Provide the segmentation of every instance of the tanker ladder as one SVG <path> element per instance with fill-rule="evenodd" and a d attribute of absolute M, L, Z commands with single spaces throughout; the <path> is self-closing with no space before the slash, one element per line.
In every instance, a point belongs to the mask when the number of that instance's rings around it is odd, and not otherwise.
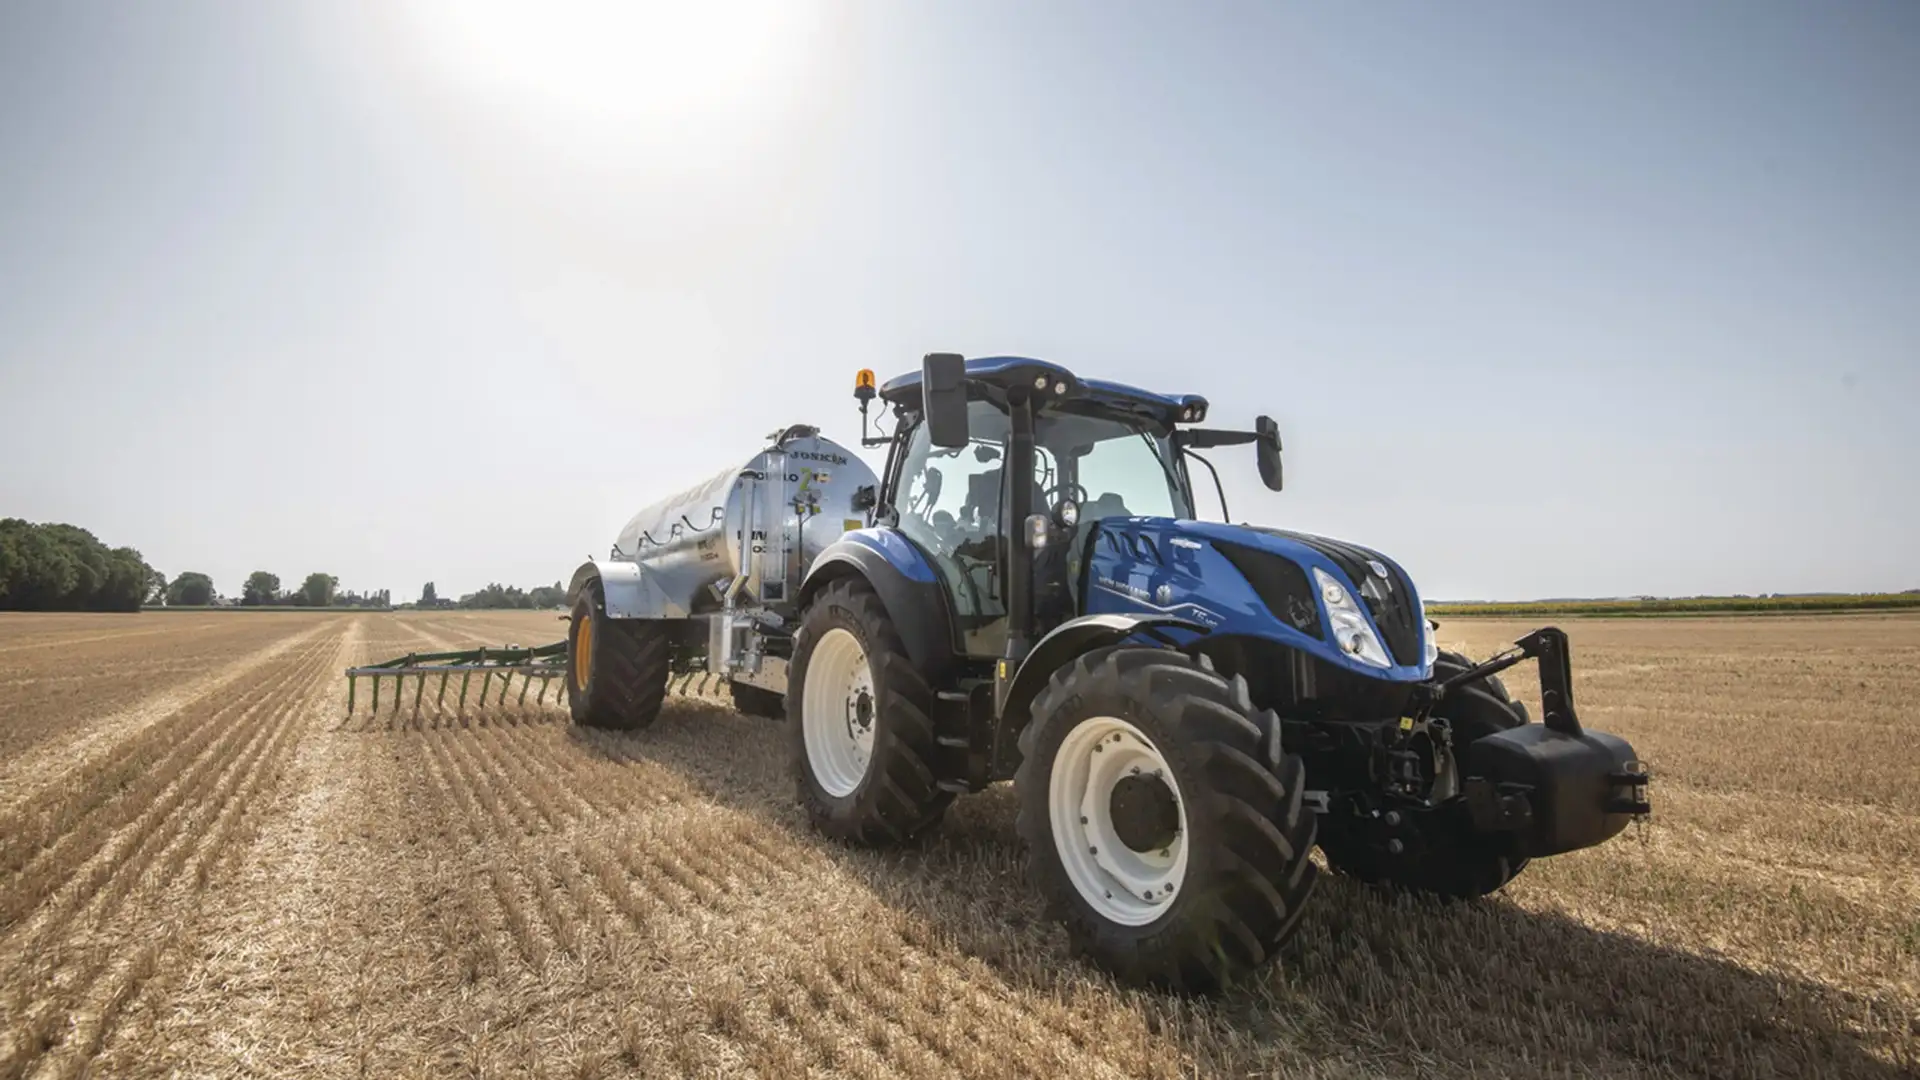
<path fill-rule="evenodd" d="M 568 646 L 565 640 L 536 647 L 508 646 L 432 653 L 413 653 L 380 663 L 350 668 L 345 673 L 349 681 L 347 716 L 354 716 L 358 678 L 365 677 L 372 681 L 370 716 L 379 715 L 382 680 L 392 679 L 392 715 L 400 711 L 407 678 L 415 679 L 412 713 L 418 716 L 428 679 L 438 676 L 434 710 L 443 711 L 452 676 L 459 675 L 456 709 L 463 715 L 476 673 L 479 677 L 477 706 L 485 708 L 496 679 L 501 683 L 492 704 L 505 705 L 516 675 L 523 680 L 515 705 L 524 706 L 535 681 L 540 685 L 534 704 L 542 705 L 553 680 L 561 680 L 561 690 L 555 694 L 556 704 L 564 698 Z"/>

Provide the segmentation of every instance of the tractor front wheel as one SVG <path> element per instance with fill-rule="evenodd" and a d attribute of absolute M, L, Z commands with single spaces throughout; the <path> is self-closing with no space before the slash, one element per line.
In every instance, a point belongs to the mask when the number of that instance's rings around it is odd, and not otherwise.
<path fill-rule="evenodd" d="M 796 636 L 786 705 L 791 753 L 799 797 L 817 829 L 835 838 L 866 845 L 898 844 L 923 832 L 941 818 L 953 795 L 939 788 L 931 765 L 937 748 L 931 716 L 934 692 L 906 654 L 903 642 L 878 597 L 863 579 L 853 578 L 831 583 L 809 606 Z"/>
<path fill-rule="evenodd" d="M 572 720 L 579 725 L 620 730 L 639 730 L 655 721 L 664 701 L 669 673 L 668 641 L 662 624 L 653 620 L 611 618 L 606 612 L 603 585 L 596 579 L 583 588 L 570 620 L 567 687 Z"/>
<path fill-rule="evenodd" d="M 1315 814 L 1302 803 L 1306 772 L 1299 758 L 1278 752 L 1276 718 L 1253 709 L 1243 680 L 1223 678 L 1203 659 L 1164 649 L 1121 646 L 1091 652 L 1058 672 L 1034 704 L 1032 719 L 1022 736 L 1023 760 L 1017 776 L 1019 832 L 1027 847 L 1030 876 L 1079 952 L 1126 981 L 1199 993 L 1212 992 L 1266 965 L 1296 927 L 1314 885 Z"/>

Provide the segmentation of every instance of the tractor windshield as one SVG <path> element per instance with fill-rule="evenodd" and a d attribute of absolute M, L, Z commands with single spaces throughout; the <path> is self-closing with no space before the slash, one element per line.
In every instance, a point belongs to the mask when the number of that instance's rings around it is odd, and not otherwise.
<path fill-rule="evenodd" d="M 947 591 L 968 655 L 995 655 L 1005 640 L 1006 618 L 1003 575 L 1007 533 L 1018 525 L 1008 521 L 1009 490 L 1004 472 L 1010 428 L 1007 414 L 989 401 L 969 402 L 969 444 L 960 448 L 933 447 L 925 424 L 916 424 L 908 434 L 891 480 L 897 527 L 927 554 Z M 1030 480 L 1030 504 L 1037 510 L 1052 511 L 1067 499 L 1080 504 L 1079 534 L 1084 536 L 1093 521 L 1110 516 L 1191 517 L 1190 501 L 1173 463 L 1177 459 L 1167 431 L 1153 422 L 1092 404 L 1077 404 L 1041 413 L 1035 420 L 1034 472 Z"/>
<path fill-rule="evenodd" d="M 1036 419 L 1036 441 L 1048 462 L 1057 462 L 1058 475 L 1039 477 L 1046 494 L 1044 506 L 1049 509 L 1070 498 L 1079 503 L 1083 522 L 1111 516 L 1192 517 L 1190 501 L 1174 466 L 1175 450 L 1164 431 L 1135 418 L 1102 411 L 1050 411 Z"/>

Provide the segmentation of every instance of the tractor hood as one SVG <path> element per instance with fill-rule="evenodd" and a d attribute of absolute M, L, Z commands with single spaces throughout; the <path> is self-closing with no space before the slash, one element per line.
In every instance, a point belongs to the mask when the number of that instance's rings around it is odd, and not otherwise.
<path fill-rule="evenodd" d="M 1095 542 L 1090 550 L 1089 610 L 1157 610 L 1190 618 L 1217 633 L 1252 634 L 1299 647 L 1358 674 L 1396 682 L 1429 678 L 1431 633 L 1419 594 L 1401 566 L 1378 551 L 1342 540 L 1270 527 L 1160 518 L 1109 518 L 1099 523 L 1106 538 Z M 1360 618 L 1378 641 L 1384 664 L 1363 659 L 1339 635 L 1340 626 L 1355 626 Z M 1333 608 L 1316 571 L 1339 586 L 1358 615 Z"/>

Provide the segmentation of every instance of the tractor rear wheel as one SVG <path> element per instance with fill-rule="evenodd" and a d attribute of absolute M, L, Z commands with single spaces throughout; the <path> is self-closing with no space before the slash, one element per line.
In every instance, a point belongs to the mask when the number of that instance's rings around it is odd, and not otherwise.
<path fill-rule="evenodd" d="M 1370 839 L 1352 831 L 1323 830 L 1322 848 L 1332 869 L 1368 883 L 1455 899 L 1471 899 L 1495 892 L 1515 877 L 1530 860 L 1509 853 L 1499 838 L 1476 833 L 1461 816 L 1434 816 L 1420 826 L 1418 845 L 1397 857 L 1379 849 Z M 1456 756 L 1475 740 L 1528 723 L 1524 704 L 1514 701 L 1497 675 L 1452 689 L 1433 712 L 1450 723 Z M 1469 669 L 1474 663 L 1460 653 L 1442 652 L 1434 665 L 1434 678 L 1439 681 Z"/>
<path fill-rule="evenodd" d="M 786 716 L 784 694 L 740 682 L 732 682 L 730 686 L 734 709 L 744 715 L 768 719 L 784 720 Z"/>
<path fill-rule="evenodd" d="M 1295 930 L 1314 885 L 1315 814 L 1302 803 L 1306 772 L 1300 758 L 1278 751 L 1278 719 L 1253 707 L 1244 680 L 1222 678 L 1207 661 L 1164 649 L 1121 646 L 1093 651 L 1057 672 L 1037 700 L 1021 740 L 1023 757 L 1016 779 L 1019 803 L 1018 830 L 1026 845 L 1030 877 L 1079 952 L 1126 981 L 1199 993 L 1211 993 L 1265 966 Z"/>
<path fill-rule="evenodd" d="M 831 583 L 809 606 L 796 635 L 786 701 L 790 752 L 800 800 L 817 829 L 838 839 L 866 845 L 897 844 L 911 839 L 938 822 L 953 796 L 939 787 L 931 766 L 937 747 L 931 714 L 935 694 L 922 674 L 914 667 L 887 612 L 867 581 L 852 577 Z"/>
<path fill-rule="evenodd" d="M 606 611 L 603 585 L 594 579 L 582 591 L 572 613 L 569 635 L 567 688 L 572 720 L 579 725 L 620 730 L 639 730 L 655 721 L 664 701 L 669 673 L 668 640 L 660 621 L 610 618 Z"/>

